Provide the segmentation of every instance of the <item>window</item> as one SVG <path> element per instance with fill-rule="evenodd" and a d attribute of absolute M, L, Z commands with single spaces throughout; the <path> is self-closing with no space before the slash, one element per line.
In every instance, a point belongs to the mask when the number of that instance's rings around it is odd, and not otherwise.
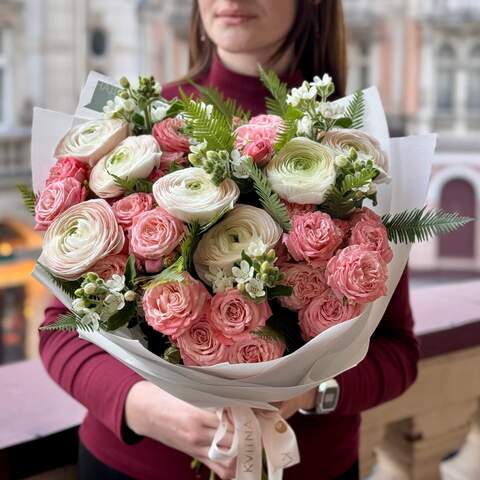
<path fill-rule="evenodd" d="M 90 48 L 92 53 L 96 56 L 101 56 L 105 55 L 107 48 L 107 34 L 103 28 L 98 27 L 93 29 L 91 33 L 90 40 Z"/>
<path fill-rule="evenodd" d="M 6 96 L 6 67 L 7 67 L 5 39 L 5 31 L 0 28 L 0 125 L 2 125 L 5 121 L 6 114 L 5 110 Z"/>
<path fill-rule="evenodd" d="M 452 113 L 455 105 L 455 94 L 456 66 L 455 61 L 456 57 L 454 49 L 450 45 L 446 44 L 439 49 L 437 59 L 437 85 L 436 106 L 439 111 L 447 113 Z"/>
<path fill-rule="evenodd" d="M 469 66 L 468 79 L 467 100 L 466 98 L 467 106 L 467 111 L 471 113 L 480 114 L 480 44 L 476 44 L 472 49 L 469 56 L 468 61 Z"/>
<path fill-rule="evenodd" d="M 359 62 L 359 88 L 364 89 L 370 86 L 370 55 L 371 45 L 368 40 L 363 40 L 358 44 Z"/>

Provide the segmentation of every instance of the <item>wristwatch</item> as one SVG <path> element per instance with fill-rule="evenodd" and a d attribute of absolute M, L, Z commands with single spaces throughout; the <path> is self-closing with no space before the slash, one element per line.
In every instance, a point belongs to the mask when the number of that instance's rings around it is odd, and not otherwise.
<path fill-rule="evenodd" d="M 299 412 L 304 415 L 318 415 L 330 413 L 334 411 L 338 403 L 340 390 L 338 382 L 334 379 L 330 379 L 320 384 L 317 389 L 316 403 L 314 408 L 310 410 L 299 409 Z"/>

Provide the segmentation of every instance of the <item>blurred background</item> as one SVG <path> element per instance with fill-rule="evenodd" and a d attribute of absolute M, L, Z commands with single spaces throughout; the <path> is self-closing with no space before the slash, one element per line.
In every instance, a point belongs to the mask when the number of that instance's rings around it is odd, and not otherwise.
<path fill-rule="evenodd" d="M 0 0 L 0 364 L 37 357 L 37 328 L 49 295 L 29 276 L 41 244 L 41 238 L 32 228 L 32 220 L 24 208 L 15 187 L 17 182 L 30 182 L 29 148 L 32 107 L 37 106 L 70 113 L 74 111 L 80 89 L 89 71 L 94 70 L 118 79 L 121 75 L 154 74 L 161 84 L 176 79 L 187 71 L 190 0 Z M 428 201 L 431 207 L 439 207 L 477 218 L 480 207 L 480 0 L 344 0 L 348 30 L 349 68 L 349 92 L 377 84 L 387 113 L 392 136 L 437 132 L 439 136 Z M 410 263 L 413 292 L 437 284 L 448 284 L 447 288 L 430 297 L 432 301 L 462 292 L 461 285 L 480 278 L 480 223 L 475 222 L 454 233 L 443 236 L 413 249 Z M 451 320 L 430 317 L 430 329 L 436 321 L 445 323 Z M 479 320 L 480 304 L 475 303 Z M 475 296 L 480 299 L 480 287 Z"/>

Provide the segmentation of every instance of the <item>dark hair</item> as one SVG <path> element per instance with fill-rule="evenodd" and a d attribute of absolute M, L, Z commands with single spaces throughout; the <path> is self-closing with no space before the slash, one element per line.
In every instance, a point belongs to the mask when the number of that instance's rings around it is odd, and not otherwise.
<path fill-rule="evenodd" d="M 297 0 L 297 10 L 295 19 L 291 29 L 271 60 L 274 61 L 281 57 L 284 53 L 293 43 L 295 47 L 295 58 L 290 68 L 290 73 L 299 68 L 305 78 L 310 80 L 315 75 L 321 75 L 327 73 L 332 76 L 336 89 L 336 97 L 345 96 L 347 74 L 345 29 L 343 9 L 341 0 Z M 189 70 L 186 77 L 194 79 L 206 74 L 210 67 L 212 57 L 215 47 L 212 41 L 205 35 L 197 2 L 194 0 L 192 12 L 189 48 Z"/>

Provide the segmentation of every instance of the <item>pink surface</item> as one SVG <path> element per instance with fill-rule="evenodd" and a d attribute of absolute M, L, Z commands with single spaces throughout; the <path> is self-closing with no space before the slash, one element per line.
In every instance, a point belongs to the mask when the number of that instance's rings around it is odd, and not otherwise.
<path fill-rule="evenodd" d="M 423 335 L 428 333 L 451 329 L 475 322 L 480 322 L 480 281 L 449 284 L 431 287 L 420 288 L 411 290 L 411 302 L 415 324 L 415 333 L 418 335 Z"/>
<path fill-rule="evenodd" d="M 80 424 L 85 414 L 85 409 L 76 401 L 64 393 L 49 377 L 39 360 L 30 360 L 0 367 L 0 390 L 2 394 L 0 398 L 0 450 L 20 444 L 64 430 Z"/>

